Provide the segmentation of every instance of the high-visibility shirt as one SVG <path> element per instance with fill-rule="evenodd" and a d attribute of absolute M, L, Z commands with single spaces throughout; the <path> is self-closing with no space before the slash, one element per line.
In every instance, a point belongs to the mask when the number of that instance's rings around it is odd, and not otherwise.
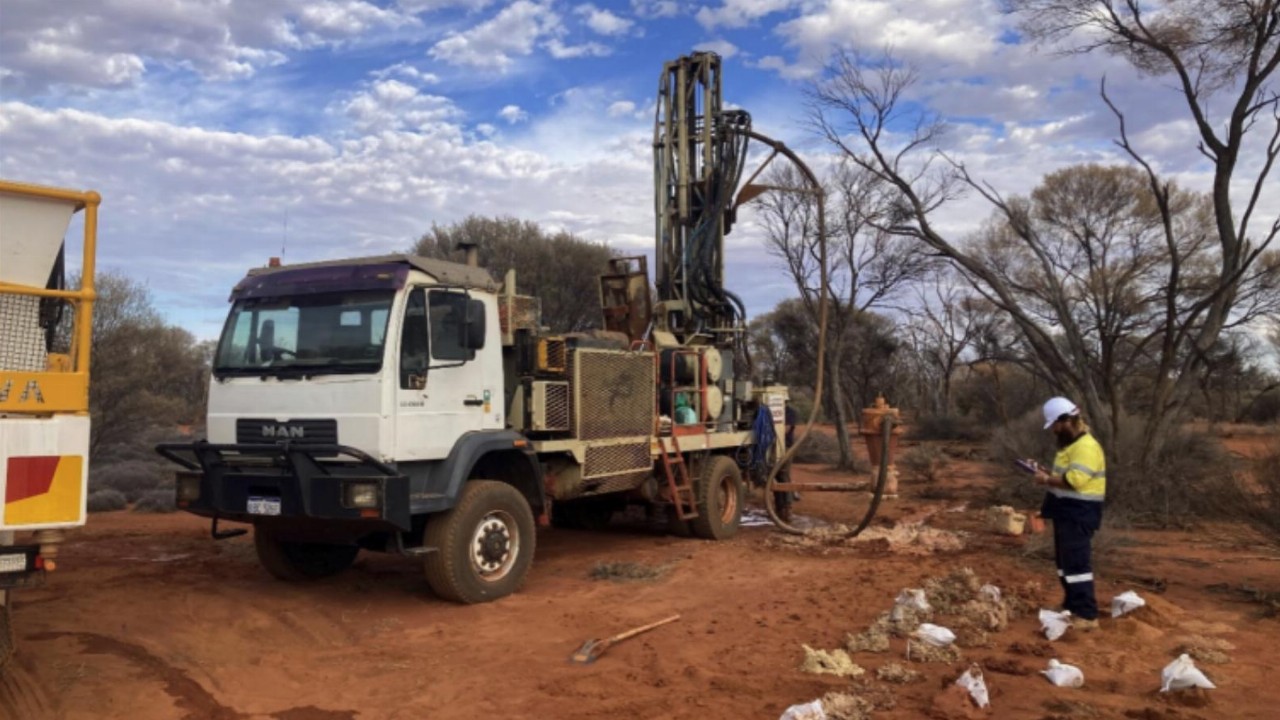
<path fill-rule="evenodd" d="M 1059 450 L 1055 458 L 1052 472 L 1053 476 L 1064 478 L 1071 489 L 1052 487 L 1048 492 L 1059 498 L 1096 502 L 1101 502 L 1105 498 L 1106 482 L 1105 472 L 1106 468 L 1105 456 L 1102 447 L 1091 434 L 1086 433 L 1067 446 Z"/>

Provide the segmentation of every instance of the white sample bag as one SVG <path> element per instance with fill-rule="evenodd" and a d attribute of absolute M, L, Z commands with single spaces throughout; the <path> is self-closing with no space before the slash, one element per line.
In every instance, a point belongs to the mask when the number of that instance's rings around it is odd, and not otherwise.
<path fill-rule="evenodd" d="M 1162 672 L 1162 682 L 1161 692 L 1178 689 L 1193 688 L 1215 689 L 1216 687 L 1196 666 L 1194 662 L 1185 652 L 1164 668 Z"/>
<path fill-rule="evenodd" d="M 1002 595 L 1000 588 L 990 584 L 985 584 L 979 588 L 979 594 L 981 597 L 994 603 L 1000 603 Z"/>
<path fill-rule="evenodd" d="M 1061 687 L 1080 688 L 1084 683 L 1084 676 L 1081 670 L 1075 666 L 1061 663 L 1054 658 L 1048 661 L 1048 669 L 1041 671 L 1054 686 Z"/>
<path fill-rule="evenodd" d="M 956 639 L 956 635 L 950 629 L 929 623 L 923 623 L 911 634 L 915 637 L 927 643 L 936 647 L 946 647 L 952 644 Z"/>
<path fill-rule="evenodd" d="M 823 707 L 821 700 L 815 700 L 809 703 L 794 705 L 789 707 L 778 720 L 827 720 L 827 716 Z"/>
<path fill-rule="evenodd" d="M 1072 624 L 1070 611 L 1056 612 L 1042 608 L 1039 612 L 1039 619 L 1041 623 L 1041 628 L 1044 632 L 1047 639 L 1051 641 L 1059 639 Z"/>
<path fill-rule="evenodd" d="M 1112 599 L 1111 613 L 1113 618 L 1117 618 L 1129 613 L 1138 608 L 1146 605 L 1146 601 L 1135 592 L 1131 590 L 1116 596 Z"/>
<path fill-rule="evenodd" d="M 974 703 L 980 708 L 985 708 L 989 706 L 989 694 L 980 669 L 976 665 L 971 667 L 956 680 L 954 684 L 967 690 Z"/>
<path fill-rule="evenodd" d="M 905 607 L 914 610 L 922 612 L 931 612 L 932 609 L 927 600 L 923 589 L 905 589 L 900 592 L 895 601 L 895 606 Z"/>

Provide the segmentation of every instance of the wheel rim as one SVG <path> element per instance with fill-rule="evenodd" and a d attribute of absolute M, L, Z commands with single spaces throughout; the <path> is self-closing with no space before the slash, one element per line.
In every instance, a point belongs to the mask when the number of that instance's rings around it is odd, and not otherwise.
<path fill-rule="evenodd" d="M 720 517 L 723 524 L 728 525 L 733 523 L 736 517 L 738 508 L 738 497 L 736 485 L 731 474 L 727 474 L 720 479 L 718 490 L 721 510 Z"/>
<path fill-rule="evenodd" d="M 520 552 L 520 542 L 515 519 L 506 511 L 496 510 L 484 516 L 477 525 L 470 546 L 470 557 L 473 568 L 482 580 L 493 582 L 500 580 L 510 573 Z"/>

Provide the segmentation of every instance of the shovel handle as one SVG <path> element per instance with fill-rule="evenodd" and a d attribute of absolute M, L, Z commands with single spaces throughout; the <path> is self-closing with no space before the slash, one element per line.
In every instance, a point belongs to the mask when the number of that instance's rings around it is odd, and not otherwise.
<path fill-rule="evenodd" d="M 611 644 L 630 638 L 658 627 L 662 625 L 670 623 L 680 619 L 680 614 L 675 614 L 664 619 L 639 627 L 624 632 L 607 639 L 605 642 Z"/>

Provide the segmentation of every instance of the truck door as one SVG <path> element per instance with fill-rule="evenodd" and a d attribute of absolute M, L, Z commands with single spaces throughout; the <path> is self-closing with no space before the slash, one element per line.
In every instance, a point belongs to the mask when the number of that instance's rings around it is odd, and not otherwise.
<path fill-rule="evenodd" d="M 397 461 L 442 459 L 446 457 L 462 434 L 483 428 L 486 402 L 483 363 L 477 361 L 477 351 L 462 347 L 463 327 L 468 299 L 464 292 L 445 289 L 414 288 L 407 297 L 401 326 L 397 384 L 396 457 Z"/>

